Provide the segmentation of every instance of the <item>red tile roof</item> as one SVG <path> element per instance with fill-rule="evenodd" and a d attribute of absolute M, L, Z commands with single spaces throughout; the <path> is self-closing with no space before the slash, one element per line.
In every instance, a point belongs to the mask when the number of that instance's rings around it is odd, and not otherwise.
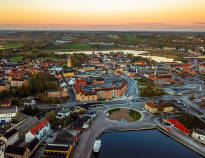
<path fill-rule="evenodd" d="M 156 107 L 154 106 L 156 105 L 152 102 L 150 101 L 146 103 L 146 105 L 152 108 Z"/>
<path fill-rule="evenodd" d="M 45 119 L 31 129 L 30 132 L 35 135 L 36 131 L 37 131 L 43 128 L 46 123 L 47 123 L 49 122 Z"/>
<path fill-rule="evenodd" d="M 78 83 L 77 82 L 73 84 L 73 88 L 74 88 L 77 94 L 82 93 L 82 90 Z"/>

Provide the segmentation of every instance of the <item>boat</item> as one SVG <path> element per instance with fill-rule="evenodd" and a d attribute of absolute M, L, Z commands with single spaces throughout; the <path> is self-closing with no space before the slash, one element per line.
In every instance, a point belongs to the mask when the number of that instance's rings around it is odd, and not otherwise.
<path fill-rule="evenodd" d="M 98 153 L 100 151 L 101 145 L 101 140 L 95 140 L 93 147 L 93 152 Z"/>

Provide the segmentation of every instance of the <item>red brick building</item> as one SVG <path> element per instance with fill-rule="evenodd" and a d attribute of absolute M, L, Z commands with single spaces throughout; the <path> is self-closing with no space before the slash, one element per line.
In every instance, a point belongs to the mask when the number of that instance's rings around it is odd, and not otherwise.
<path fill-rule="evenodd" d="M 98 99 L 105 99 L 118 97 L 123 95 L 126 91 L 128 87 L 127 82 L 128 81 L 123 80 L 122 84 L 118 87 L 116 86 L 111 87 L 107 88 L 103 88 L 95 89 L 94 92 L 96 92 L 98 97 Z"/>

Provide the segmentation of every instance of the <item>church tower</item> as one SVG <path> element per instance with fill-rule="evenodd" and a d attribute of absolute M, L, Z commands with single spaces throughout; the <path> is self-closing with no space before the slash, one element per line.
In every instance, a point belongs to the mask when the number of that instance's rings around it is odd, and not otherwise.
<path fill-rule="evenodd" d="M 67 63 L 67 67 L 72 67 L 71 60 L 70 56 L 68 56 Z"/>

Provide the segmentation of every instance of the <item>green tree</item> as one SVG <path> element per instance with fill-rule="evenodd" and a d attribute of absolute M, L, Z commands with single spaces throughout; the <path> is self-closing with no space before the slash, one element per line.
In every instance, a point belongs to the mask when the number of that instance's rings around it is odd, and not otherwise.
<path fill-rule="evenodd" d="M 56 115 L 54 111 L 51 111 L 47 113 L 45 117 L 48 121 L 54 121 L 56 119 Z"/>

